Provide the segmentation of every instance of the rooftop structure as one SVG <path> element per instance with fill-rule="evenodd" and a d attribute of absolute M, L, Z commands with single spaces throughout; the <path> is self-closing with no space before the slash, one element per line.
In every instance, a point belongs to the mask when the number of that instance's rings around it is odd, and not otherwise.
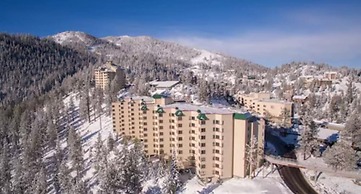
<path fill-rule="evenodd" d="M 155 88 L 158 89 L 170 89 L 179 83 L 181 82 L 179 81 L 153 81 L 149 82 L 149 84 L 150 86 Z"/>

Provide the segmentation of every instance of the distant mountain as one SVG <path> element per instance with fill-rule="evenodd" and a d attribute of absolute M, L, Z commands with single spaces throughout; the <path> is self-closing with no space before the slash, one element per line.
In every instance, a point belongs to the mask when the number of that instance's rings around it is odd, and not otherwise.
<path fill-rule="evenodd" d="M 81 32 L 75 32 L 67 31 L 48 37 L 58 43 L 67 46 L 77 49 L 84 50 L 97 54 L 102 61 L 110 59 L 125 67 L 135 68 L 135 66 L 142 66 L 145 64 L 162 64 L 172 69 L 187 70 L 192 71 L 195 75 L 202 76 L 208 79 L 230 82 L 235 82 L 235 77 L 242 75 L 255 75 L 267 72 L 269 68 L 241 59 L 207 51 L 183 46 L 176 43 L 164 41 L 145 36 L 132 37 L 128 36 L 110 36 L 102 38 L 97 38 L 91 35 Z M 230 76 L 233 79 L 229 80 Z"/>

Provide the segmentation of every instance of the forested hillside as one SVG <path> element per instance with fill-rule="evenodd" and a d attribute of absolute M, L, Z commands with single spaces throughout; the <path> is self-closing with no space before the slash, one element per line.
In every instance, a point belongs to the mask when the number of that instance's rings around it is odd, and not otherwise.
<path fill-rule="evenodd" d="M 39 38 L 27 35 L 16 35 L 0 34 L 0 102 L 4 105 L 13 105 L 25 99 L 28 99 L 43 94 L 60 85 L 60 84 L 66 77 L 74 74 L 79 70 L 91 64 L 95 63 L 95 58 L 85 52 L 83 53 L 60 45 L 50 40 Z"/>

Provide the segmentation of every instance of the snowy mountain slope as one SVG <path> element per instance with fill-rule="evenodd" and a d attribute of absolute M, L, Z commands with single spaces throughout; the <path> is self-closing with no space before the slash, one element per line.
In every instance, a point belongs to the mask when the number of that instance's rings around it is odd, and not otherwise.
<path fill-rule="evenodd" d="M 83 32 L 75 31 L 65 31 L 49 37 L 48 38 L 52 39 L 56 42 L 63 45 L 72 45 L 77 44 L 75 45 L 80 45 L 88 47 L 92 46 L 96 44 L 105 43 L 99 39 L 91 35 L 87 34 Z"/>
<path fill-rule="evenodd" d="M 201 54 L 191 59 L 190 61 L 192 64 L 196 64 L 203 63 L 211 65 L 220 65 L 225 58 L 225 57 L 218 54 L 212 53 L 208 51 L 204 50 L 198 50 L 202 53 Z"/>
<path fill-rule="evenodd" d="M 203 50 L 201 50 L 180 45 L 176 43 L 159 40 L 148 36 L 140 36 L 136 37 L 124 36 L 111 36 L 100 38 L 95 38 L 95 37 L 82 32 L 72 32 L 68 31 L 47 37 L 62 45 L 67 45 L 71 46 L 78 45 L 86 46 L 89 51 L 96 53 L 109 58 L 122 58 L 126 55 L 130 56 L 134 56 L 147 54 L 155 57 L 161 61 L 165 61 L 169 60 L 178 61 L 191 65 L 203 64 L 210 65 L 224 65 L 242 67 L 247 70 L 257 69 L 264 71 L 269 69 L 245 60 L 239 59 L 221 54 L 218 54 Z"/>

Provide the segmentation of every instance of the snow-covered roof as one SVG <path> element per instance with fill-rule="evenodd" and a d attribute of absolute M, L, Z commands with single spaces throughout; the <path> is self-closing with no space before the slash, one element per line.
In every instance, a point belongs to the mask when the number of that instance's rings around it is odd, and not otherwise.
<path fill-rule="evenodd" d="M 338 130 L 343 130 L 345 128 L 345 124 L 331 123 L 327 123 L 326 125 L 329 129 Z"/>
<path fill-rule="evenodd" d="M 339 131 L 326 128 L 319 128 L 319 131 L 317 135 L 317 138 L 323 140 L 327 140 L 331 142 L 336 142 L 338 140 L 339 136 Z"/>
<path fill-rule="evenodd" d="M 174 104 L 165 105 L 164 108 L 174 108 L 178 107 L 180 110 L 185 111 L 194 111 L 201 110 L 202 113 L 209 114 L 232 114 L 235 112 L 231 110 L 224 108 L 218 108 L 207 106 L 202 106 L 186 103 L 172 103 Z"/>
<path fill-rule="evenodd" d="M 296 95 L 291 98 L 294 100 L 304 100 L 308 97 L 305 95 Z"/>
<path fill-rule="evenodd" d="M 143 100 L 147 102 L 152 102 L 155 100 L 151 97 L 147 96 L 129 96 L 125 97 L 125 99 L 129 99 L 132 98 L 134 100 Z"/>
<path fill-rule="evenodd" d="M 153 81 L 149 82 L 149 84 L 158 88 L 170 88 L 174 86 L 180 82 L 178 81 Z"/>
<path fill-rule="evenodd" d="M 261 99 L 257 101 L 262 102 L 270 102 L 274 103 L 287 104 L 294 104 L 292 102 L 288 102 L 283 100 L 273 99 Z"/>

